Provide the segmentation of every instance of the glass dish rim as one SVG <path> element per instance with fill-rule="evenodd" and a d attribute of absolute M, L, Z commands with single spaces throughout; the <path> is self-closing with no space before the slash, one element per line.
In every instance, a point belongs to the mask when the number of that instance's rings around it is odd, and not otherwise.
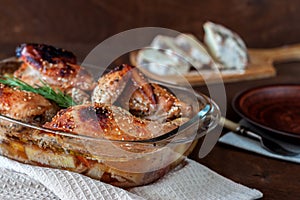
<path fill-rule="evenodd" d="M 99 141 L 103 142 L 104 141 L 115 142 L 123 144 L 127 143 L 138 144 L 149 144 L 156 145 L 160 143 L 160 142 L 165 143 L 165 142 L 172 143 L 178 143 L 187 142 L 187 139 L 172 140 L 174 136 L 176 136 L 184 130 L 188 128 L 195 123 L 210 115 L 211 113 L 216 112 L 218 118 L 220 115 L 220 111 L 217 104 L 211 99 L 202 93 L 198 93 L 194 91 L 191 91 L 186 88 L 182 86 L 166 83 L 160 81 L 152 80 L 152 81 L 156 82 L 165 86 L 173 87 L 173 89 L 177 89 L 195 95 L 196 99 L 204 105 L 199 111 L 195 112 L 193 116 L 186 122 L 180 126 L 168 132 L 156 137 L 147 139 L 135 140 L 118 140 L 110 139 L 103 137 L 94 137 L 81 134 L 77 134 L 73 133 L 54 130 L 40 126 L 28 123 L 0 114 L 0 120 L 4 120 L 13 123 L 35 130 L 44 131 L 44 132 L 54 134 L 58 136 L 62 136 L 70 138 L 75 138 L 79 139 Z M 17 61 L 16 57 L 11 57 L 4 59 L 0 60 L 0 63 L 10 62 Z M 217 126 L 217 119 L 204 131 L 207 131 Z M 197 132 L 196 136 L 192 140 L 196 138 L 199 134 Z M 82 66 L 86 68 L 90 66 Z M 198 132 L 199 127 L 196 131 Z"/>
<path fill-rule="evenodd" d="M 207 101 L 207 104 L 191 118 L 188 121 L 177 128 L 157 137 L 147 139 L 139 140 L 120 140 L 108 139 L 104 137 L 95 137 L 79 134 L 70 133 L 68 132 L 58 131 L 28 123 L 0 114 L 0 120 L 4 120 L 13 123 L 26 127 L 31 128 L 34 130 L 44 131 L 44 132 L 66 137 L 81 139 L 89 140 L 104 141 L 114 142 L 125 143 L 133 143 L 137 144 L 139 143 L 148 144 L 152 144 L 158 142 L 164 141 L 166 142 L 170 140 L 172 138 L 178 134 L 175 133 L 179 128 L 181 133 L 184 129 L 186 129 L 193 124 L 202 119 L 212 112 L 215 109 L 219 110 L 218 109 L 215 104 L 215 103 L 211 101 Z M 202 95 L 196 94 L 198 100 L 198 96 L 200 96 L 208 100 L 209 98 L 204 95 Z M 182 140 L 176 141 L 176 140 L 171 142 L 175 143 L 179 143 L 183 141 Z M 212 128 L 215 126 L 212 126 L 208 128 Z"/>

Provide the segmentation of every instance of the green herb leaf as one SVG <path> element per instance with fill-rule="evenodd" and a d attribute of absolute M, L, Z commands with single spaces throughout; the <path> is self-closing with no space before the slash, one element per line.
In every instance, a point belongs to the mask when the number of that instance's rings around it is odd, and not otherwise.
<path fill-rule="evenodd" d="M 0 83 L 13 87 L 15 87 L 20 90 L 23 90 L 35 93 L 40 95 L 47 99 L 51 100 L 58 104 L 61 107 L 66 108 L 71 106 L 76 105 L 71 96 L 64 94 L 61 90 L 57 89 L 55 90 L 51 88 L 49 84 L 41 80 L 42 86 L 33 87 L 17 78 L 6 75 L 4 75 L 3 78 L 0 78 Z"/>

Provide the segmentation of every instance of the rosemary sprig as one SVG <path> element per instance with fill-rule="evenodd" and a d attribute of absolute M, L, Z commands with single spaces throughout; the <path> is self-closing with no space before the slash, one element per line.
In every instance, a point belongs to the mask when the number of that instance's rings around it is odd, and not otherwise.
<path fill-rule="evenodd" d="M 20 90 L 23 90 L 35 93 L 41 95 L 45 98 L 53 101 L 59 105 L 61 107 L 66 108 L 76 104 L 73 100 L 71 96 L 64 94 L 61 90 L 57 89 L 55 90 L 51 88 L 49 84 L 41 80 L 42 86 L 33 87 L 17 78 L 6 75 L 4 75 L 3 78 L 0 78 L 0 83 L 13 87 L 15 87 Z"/>

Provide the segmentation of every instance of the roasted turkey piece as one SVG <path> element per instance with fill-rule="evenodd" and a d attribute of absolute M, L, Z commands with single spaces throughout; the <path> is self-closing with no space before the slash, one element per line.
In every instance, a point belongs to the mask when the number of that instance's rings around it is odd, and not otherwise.
<path fill-rule="evenodd" d="M 45 123 L 46 121 L 50 121 L 55 114 L 58 110 L 58 106 L 55 105 L 43 97 L 37 94 L 31 92 L 23 91 L 11 88 L 0 83 L 0 114 L 25 122 L 33 124 L 41 125 Z"/>
<path fill-rule="evenodd" d="M 94 137 L 103 138 L 114 140 L 139 140 L 152 138 L 160 135 L 178 127 L 188 120 L 187 118 L 180 118 L 171 122 L 163 123 L 141 119 L 134 116 L 122 108 L 108 104 L 98 103 L 88 104 L 73 106 L 58 112 L 51 122 L 47 122 L 43 127 L 55 130 Z"/>
<path fill-rule="evenodd" d="M 82 101 L 87 101 L 89 98 L 88 93 L 92 91 L 95 85 L 93 78 L 84 68 L 76 64 L 76 58 L 73 53 L 60 48 L 56 48 L 52 46 L 43 44 L 22 44 L 16 48 L 16 55 L 23 63 L 19 69 L 15 71 L 14 76 L 33 86 L 37 85 L 41 85 L 41 80 L 45 81 L 53 88 L 57 88 L 73 96 L 75 100 Z"/>
<path fill-rule="evenodd" d="M 170 121 L 180 117 L 190 117 L 192 111 L 192 107 L 183 102 L 166 89 L 159 85 L 154 83 L 150 83 L 144 74 L 136 68 L 130 65 L 122 64 L 103 76 L 99 78 L 98 83 L 93 92 L 92 97 L 93 102 L 101 103 L 116 104 L 128 110 L 133 114 L 138 117 L 162 122 L 166 121 Z"/>

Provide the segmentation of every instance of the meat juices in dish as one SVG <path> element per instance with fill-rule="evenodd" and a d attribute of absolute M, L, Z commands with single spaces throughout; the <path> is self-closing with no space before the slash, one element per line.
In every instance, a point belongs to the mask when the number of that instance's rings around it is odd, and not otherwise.
<path fill-rule="evenodd" d="M 46 81 L 53 89 L 57 88 L 66 93 L 72 96 L 76 102 L 86 102 L 89 98 L 89 93 L 93 90 L 94 86 L 94 81 L 92 76 L 82 67 L 76 64 L 76 58 L 74 54 L 70 52 L 60 48 L 56 48 L 52 46 L 43 44 L 23 44 L 16 48 L 16 55 L 23 63 L 19 69 L 15 71 L 14 76 L 31 85 L 41 85 L 41 80 Z"/>
<path fill-rule="evenodd" d="M 146 184 L 152 182 L 162 176 L 175 166 L 178 165 L 183 158 L 182 154 L 176 152 L 186 152 L 187 145 L 179 145 L 175 147 L 175 154 L 171 149 L 163 149 L 149 148 L 149 144 L 131 143 L 127 141 L 134 141 L 152 138 L 168 132 L 178 127 L 189 120 L 186 118 L 179 118 L 170 122 L 162 123 L 141 119 L 132 115 L 124 109 L 116 106 L 100 103 L 73 106 L 62 110 L 55 116 L 51 122 L 47 122 L 43 127 L 53 130 L 67 132 L 77 135 L 78 134 L 91 137 L 94 141 L 81 141 L 78 139 L 70 138 L 71 143 L 63 145 L 68 147 L 68 150 L 73 149 L 71 156 L 73 156 L 71 163 L 64 155 L 62 158 L 66 162 L 56 164 L 56 167 L 67 167 L 73 171 L 82 171 L 82 173 L 110 184 L 123 187 L 129 187 Z M 55 148 L 56 142 L 52 141 L 59 141 L 59 136 L 54 136 L 50 135 L 48 141 L 44 141 Z M 31 155 L 32 160 L 37 158 L 34 155 L 38 154 L 35 149 Z M 41 161 L 48 164 L 50 156 Z M 107 139 L 101 142 L 97 141 L 96 138 Z M 116 142 L 122 140 L 126 141 L 125 143 Z M 46 134 L 42 132 L 34 136 Z M 93 149 L 91 155 L 89 148 Z M 104 157 L 98 156 L 96 155 L 105 155 Z M 107 153 L 109 158 L 105 157 Z"/>
<path fill-rule="evenodd" d="M 117 67 L 103 76 L 99 78 L 98 83 L 93 92 L 92 97 L 92 102 L 114 104 L 112 103 L 120 104 L 124 108 L 128 109 L 134 115 L 145 119 L 161 121 L 169 121 L 181 117 L 189 117 L 192 112 L 191 106 L 183 102 L 166 89 L 155 83 L 150 83 L 148 79 L 136 68 L 132 66 L 123 64 L 123 65 Z"/>

